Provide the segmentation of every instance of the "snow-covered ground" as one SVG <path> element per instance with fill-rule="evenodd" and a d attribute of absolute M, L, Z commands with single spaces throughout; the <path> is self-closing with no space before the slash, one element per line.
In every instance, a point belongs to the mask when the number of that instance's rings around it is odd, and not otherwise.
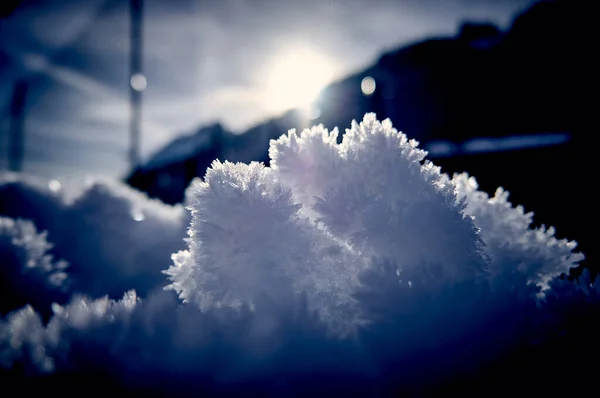
<path fill-rule="evenodd" d="M 504 390 L 522 389 L 521 371 L 528 369 L 528 387 L 547 392 L 555 387 L 536 373 L 572 375 L 570 358 L 585 358 L 588 353 L 582 349 L 597 326 L 591 321 L 600 307 L 600 285 L 587 270 L 572 282 L 561 277 L 585 258 L 576 249 L 576 242 L 556 239 L 553 228 L 532 228 L 532 214 L 508 202 L 508 193 L 499 188 L 493 196 L 478 190 L 476 179 L 465 174 L 449 177 L 424 158 L 425 152 L 387 121 L 381 122 L 369 113 L 360 124 L 355 121 L 338 144 L 336 131 L 319 126 L 298 133 L 291 132 L 270 143 L 271 166 L 215 161 L 202 181 L 196 179 L 187 190 L 187 208 L 165 205 L 114 181 L 93 181 L 67 196 L 57 184 L 19 175 L 3 175 L 0 181 L 0 280 L 3 284 L 0 324 L 0 363 L 3 388 L 22 388 L 48 380 L 66 381 L 64 393 L 72 394 L 75 381 L 89 373 L 106 388 L 130 387 L 139 392 L 225 396 L 253 393 L 283 395 L 391 396 L 395 393 L 426 394 L 434 386 L 467 378 L 474 381 L 469 391 L 480 396 L 502 378 Z M 489 368 L 518 348 L 525 356 L 503 368 Z M 585 380 L 574 386 L 585 391 Z M 572 347 L 563 353 L 563 340 Z"/>

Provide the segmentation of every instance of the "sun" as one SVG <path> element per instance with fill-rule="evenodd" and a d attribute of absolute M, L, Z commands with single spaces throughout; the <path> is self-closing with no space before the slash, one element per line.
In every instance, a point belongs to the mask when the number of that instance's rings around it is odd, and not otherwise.
<path fill-rule="evenodd" d="M 269 111 L 276 112 L 284 111 L 294 108 L 309 108 L 320 92 L 334 78 L 335 66 L 332 60 L 326 55 L 314 49 L 307 47 L 300 47 L 277 55 L 267 67 L 264 76 L 264 104 Z"/>

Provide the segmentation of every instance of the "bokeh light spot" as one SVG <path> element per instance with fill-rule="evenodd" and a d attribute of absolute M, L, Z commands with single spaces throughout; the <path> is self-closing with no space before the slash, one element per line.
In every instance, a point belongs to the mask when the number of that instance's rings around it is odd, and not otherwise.
<path fill-rule="evenodd" d="M 376 86 L 375 79 L 369 76 L 366 77 L 361 80 L 361 90 L 363 94 L 368 96 L 373 94 L 375 90 Z"/>
<path fill-rule="evenodd" d="M 142 74 L 134 74 L 131 76 L 130 83 L 132 88 L 137 91 L 142 91 L 146 89 L 147 85 L 147 81 L 146 77 Z"/>
<path fill-rule="evenodd" d="M 50 180 L 48 184 L 48 188 L 53 192 L 58 192 L 61 188 L 61 183 L 57 180 L 53 180 Z"/>

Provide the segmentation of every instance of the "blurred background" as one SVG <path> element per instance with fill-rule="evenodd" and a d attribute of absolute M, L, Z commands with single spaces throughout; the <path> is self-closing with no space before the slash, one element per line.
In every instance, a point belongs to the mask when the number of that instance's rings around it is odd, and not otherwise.
<path fill-rule="evenodd" d="M 594 269 L 596 254 L 590 224 L 594 218 L 592 160 L 596 127 L 591 89 L 595 32 L 589 2 L 574 0 L 302 0 L 3 0 L 0 9 L 0 168 L 48 178 L 55 187 L 93 175 L 117 178 L 168 203 L 182 202 L 185 189 L 193 177 L 202 177 L 213 159 L 268 162 L 268 142 L 293 128 L 300 129 L 320 123 L 342 129 L 368 112 L 376 112 L 380 119 L 390 117 L 397 129 L 418 140 L 434 162 L 448 173 L 467 171 L 476 177 L 482 189 L 492 194 L 499 185 L 511 192 L 511 201 L 535 212 L 535 224 L 556 225 L 558 237 L 577 240 L 588 259 L 585 264 Z"/>

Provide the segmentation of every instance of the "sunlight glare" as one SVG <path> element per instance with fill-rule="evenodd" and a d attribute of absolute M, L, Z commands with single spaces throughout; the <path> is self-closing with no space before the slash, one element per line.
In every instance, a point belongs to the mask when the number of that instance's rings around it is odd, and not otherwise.
<path fill-rule="evenodd" d="M 267 108 L 271 111 L 276 112 L 288 110 L 294 108 L 303 108 L 308 109 L 324 87 L 331 82 L 334 77 L 334 64 L 326 55 L 309 48 L 298 48 L 288 53 L 279 55 L 268 69 L 265 75 L 265 96 L 264 101 Z"/>

